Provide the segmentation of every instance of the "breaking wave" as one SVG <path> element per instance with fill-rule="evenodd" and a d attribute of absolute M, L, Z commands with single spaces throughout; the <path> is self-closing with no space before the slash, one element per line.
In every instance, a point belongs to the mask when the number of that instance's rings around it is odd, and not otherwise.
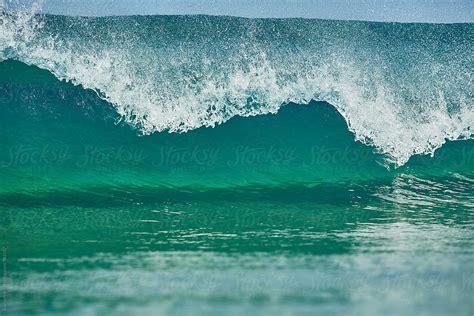
<path fill-rule="evenodd" d="M 474 28 L 472 24 L 409 24 L 303 19 L 251 19 L 231 17 L 195 16 L 68 17 L 36 14 L 32 11 L 2 13 L 0 29 L 0 61 L 14 60 L 48 70 L 58 78 L 94 91 L 112 105 L 120 118 L 144 134 L 164 131 L 185 132 L 202 127 L 213 127 L 237 116 L 247 117 L 278 112 L 287 103 L 308 104 L 311 100 L 328 102 L 342 115 L 356 139 L 374 147 L 392 163 L 400 167 L 416 154 L 432 154 L 448 140 L 469 139 L 473 136 L 474 117 L 472 57 Z"/>

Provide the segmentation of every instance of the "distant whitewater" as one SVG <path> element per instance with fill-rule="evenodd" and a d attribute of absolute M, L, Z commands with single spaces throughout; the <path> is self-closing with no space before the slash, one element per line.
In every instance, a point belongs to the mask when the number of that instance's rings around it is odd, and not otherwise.
<path fill-rule="evenodd" d="M 202 127 L 213 127 L 237 116 L 252 116 L 277 112 L 288 103 L 307 104 L 312 100 L 328 102 L 343 116 L 357 140 L 373 146 L 391 162 L 398 166 L 405 164 L 413 154 L 432 154 L 448 140 L 472 138 L 474 130 L 473 73 L 474 28 L 473 24 L 408 24 L 300 19 L 253 19 L 206 16 L 140 16 L 91 18 L 42 15 L 26 12 L 2 14 L 0 29 L 0 61 L 14 60 L 48 70 L 58 78 L 95 91 L 102 98 L 112 104 L 121 119 L 146 134 L 162 131 L 185 132 Z"/>

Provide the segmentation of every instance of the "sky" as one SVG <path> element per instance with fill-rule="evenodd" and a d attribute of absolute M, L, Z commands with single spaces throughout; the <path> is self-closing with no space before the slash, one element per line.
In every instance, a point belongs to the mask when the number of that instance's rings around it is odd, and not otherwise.
<path fill-rule="evenodd" d="M 250 17 L 267 17 L 278 18 L 295 17 L 333 19 L 408 22 L 430 22 L 437 23 L 474 22 L 474 0 L 43 0 L 43 12 L 56 14 L 98 16 L 106 15 L 161 14 L 199 14 L 226 15 Z M 5 3 L 18 2 L 25 4 L 34 0 L 4 0 Z"/>

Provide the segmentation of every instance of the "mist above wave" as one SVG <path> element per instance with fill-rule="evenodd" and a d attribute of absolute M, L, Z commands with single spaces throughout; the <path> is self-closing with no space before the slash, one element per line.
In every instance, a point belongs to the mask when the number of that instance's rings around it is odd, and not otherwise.
<path fill-rule="evenodd" d="M 331 103 L 343 116 L 357 139 L 375 147 L 397 165 L 402 165 L 414 154 L 432 153 L 448 139 L 469 138 L 473 135 L 474 115 L 472 80 L 472 24 L 449 25 L 397 24 L 293 19 L 281 20 L 199 16 L 165 16 L 89 18 L 36 15 L 30 12 L 3 15 L 0 27 L 1 59 L 12 58 L 47 69 L 60 78 L 95 90 L 103 98 L 111 102 L 125 121 L 137 127 L 145 134 L 161 131 L 184 132 L 201 127 L 211 127 L 224 122 L 234 116 L 250 116 L 278 112 L 280 107 L 290 102 L 305 104 L 313 99 Z"/>

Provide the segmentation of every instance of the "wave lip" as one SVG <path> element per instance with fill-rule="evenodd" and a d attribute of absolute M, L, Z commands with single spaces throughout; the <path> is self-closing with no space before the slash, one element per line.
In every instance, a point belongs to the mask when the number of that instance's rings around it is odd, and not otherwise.
<path fill-rule="evenodd" d="M 413 154 L 432 154 L 448 140 L 473 137 L 474 109 L 472 94 L 472 44 L 473 24 L 444 25 L 379 23 L 289 19 L 252 19 L 200 16 L 149 16 L 89 18 L 40 15 L 26 12 L 3 15 L 0 30 L 1 60 L 13 59 L 48 70 L 60 79 L 92 89 L 112 104 L 123 120 L 147 134 L 161 131 L 184 132 L 201 127 L 213 127 L 235 116 L 252 116 L 278 112 L 283 105 L 291 102 L 305 104 L 312 100 L 329 102 L 342 114 L 357 140 L 374 146 L 397 166 L 404 165 Z"/>

